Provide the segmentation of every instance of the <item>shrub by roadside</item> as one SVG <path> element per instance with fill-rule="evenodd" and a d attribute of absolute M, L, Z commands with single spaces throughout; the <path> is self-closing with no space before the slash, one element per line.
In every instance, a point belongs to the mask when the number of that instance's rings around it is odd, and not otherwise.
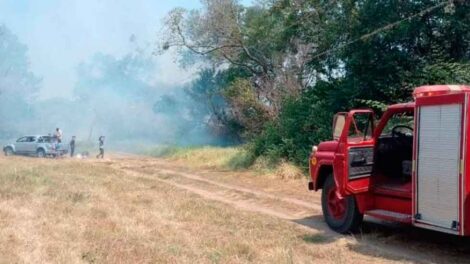
<path fill-rule="evenodd" d="M 319 99 L 317 94 L 310 92 L 305 92 L 302 97 L 288 99 L 284 102 L 282 111 L 277 119 L 268 123 L 262 133 L 255 137 L 252 141 L 251 151 L 256 156 L 264 156 L 275 162 L 280 162 L 283 158 L 307 171 L 308 159 L 312 146 L 326 139 L 331 138 L 332 111 L 324 111 L 330 108 L 326 102 Z"/>
<path fill-rule="evenodd" d="M 214 147 L 210 146 L 198 147 L 186 147 L 164 146 L 159 146 L 145 151 L 145 155 L 164 158 L 176 161 L 180 161 L 190 166 L 201 168 L 206 168 L 224 170 L 251 170 L 257 174 L 283 179 L 298 179 L 305 176 L 301 168 L 283 160 L 277 159 L 272 159 L 264 156 L 256 157 L 252 154 L 252 150 L 248 147 L 244 146 L 240 147 Z"/>
<path fill-rule="evenodd" d="M 254 164 L 254 156 L 249 153 L 245 148 L 241 147 L 225 147 L 227 148 L 206 146 L 200 147 L 187 147 L 165 146 L 160 146 L 146 151 L 146 154 L 157 157 L 161 157 L 169 159 L 183 161 L 190 166 L 235 170 L 248 168 Z"/>

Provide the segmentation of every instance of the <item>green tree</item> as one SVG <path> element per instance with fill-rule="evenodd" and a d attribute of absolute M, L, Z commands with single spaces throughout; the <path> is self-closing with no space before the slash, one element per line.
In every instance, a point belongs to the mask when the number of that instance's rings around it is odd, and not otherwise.
<path fill-rule="evenodd" d="M 411 100 L 411 94 L 414 87 L 427 84 L 450 83 L 469 83 L 470 43 L 470 2 L 457 0 L 420 0 L 412 1 L 390 0 L 347 0 L 333 1 L 311 0 L 289 0 L 259 1 L 258 5 L 246 8 L 231 0 L 204 0 L 202 10 L 191 10 L 177 9 L 170 13 L 166 25 L 166 36 L 162 48 L 177 48 L 201 56 L 205 63 L 217 69 L 217 75 L 226 72 L 231 78 L 227 81 L 210 83 L 219 87 L 214 89 L 223 95 L 226 105 L 224 109 L 240 126 L 240 134 L 249 135 L 248 139 L 253 139 L 253 151 L 257 154 L 289 159 L 303 164 L 312 145 L 330 137 L 331 117 L 335 112 L 356 107 L 372 107 L 380 112 L 386 105 Z"/>
<path fill-rule="evenodd" d="M 234 93 L 244 93 L 248 82 L 259 107 L 257 111 L 262 109 L 267 112 L 262 120 L 266 121 L 273 120 L 278 114 L 281 109 L 282 102 L 285 97 L 300 94 L 310 83 L 311 79 L 306 72 L 307 56 L 313 45 L 302 43 L 290 29 L 291 19 L 282 12 L 272 9 L 270 4 L 248 7 L 240 6 L 238 1 L 230 0 L 217 1 L 213 0 L 204 0 L 202 10 L 187 10 L 180 8 L 174 10 L 168 15 L 162 40 L 160 46 L 161 50 L 176 48 L 184 54 L 191 53 L 202 57 L 209 66 L 216 69 L 220 72 L 227 71 L 227 75 L 239 74 L 235 79 L 239 82 L 224 84 Z M 230 112 L 238 113 L 232 116 L 247 130 L 245 135 L 253 135 L 258 133 L 259 129 L 249 125 L 243 114 L 252 111 L 252 104 L 241 103 L 232 96 L 226 100 L 230 108 Z M 240 85 L 240 79 L 244 79 L 244 85 Z M 239 87 L 242 91 L 234 92 Z"/>
<path fill-rule="evenodd" d="M 298 100 L 292 99 L 286 100 L 277 119 L 273 122 L 257 140 L 255 146 L 258 155 L 270 155 L 288 158 L 304 165 L 311 145 L 331 137 L 329 131 L 331 124 L 329 119 L 336 111 L 365 106 L 383 110 L 384 105 L 411 100 L 412 89 L 419 85 L 446 83 L 470 83 L 468 71 L 470 59 L 470 19 L 468 15 L 470 8 L 468 1 L 434 1 L 362 0 L 358 1 L 277 1 L 273 7 L 293 18 L 299 23 L 293 23 L 294 33 L 306 43 L 316 43 L 315 51 L 310 54 L 309 70 L 320 77 Z M 311 130 L 302 130 L 305 126 Z"/>

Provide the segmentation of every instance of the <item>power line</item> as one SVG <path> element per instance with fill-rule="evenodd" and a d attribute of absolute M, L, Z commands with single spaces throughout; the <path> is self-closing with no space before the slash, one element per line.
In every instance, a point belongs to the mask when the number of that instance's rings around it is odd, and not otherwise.
<path fill-rule="evenodd" d="M 453 1 L 451 0 L 447 1 L 445 1 L 431 7 L 425 9 L 417 13 L 403 19 L 390 24 L 388 24 L 369 33 L 365 34 L 360 37 L 350 41 L 338 47 L 327 50 L 316 54 L 315 56 L 311 57 L 312 60 L 320 57 L 343 48 L 360 41 L 363 40 L 367 39 L 375 35 L 388 30 L 392 29 L 402 23 L 406 21 L 409 21 L 417 17 L 423 16 L 434 11 L 435 10 L 444 7 Z"/>

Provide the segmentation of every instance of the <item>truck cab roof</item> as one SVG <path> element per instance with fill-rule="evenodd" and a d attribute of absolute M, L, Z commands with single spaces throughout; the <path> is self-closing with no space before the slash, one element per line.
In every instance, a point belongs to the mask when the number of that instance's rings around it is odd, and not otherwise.
<path fill-rule="evenodd" d="M 415 98 L 435 96 L 451 94 L 462 93 L 470 93 L 470 86 L 462 85 L 427 85 L 425 86 L 418 87 L 414 90 L 413 95 Z M 408 102 L 406 103 L 402 103 L 391 105 L 387 108 L 389 112 L 390 111 L 401 111 L 409 109 L 412 110 L 415 106 L 415 102 Z"/>
<path fill-rule="evenodd" d="M 464 85 L 429 85 L 425 86 L 418 87 L 414 90 L 413 94 L 414 98 L 442 95 L 460 93 L 470 93 L 470 86 Z"/>

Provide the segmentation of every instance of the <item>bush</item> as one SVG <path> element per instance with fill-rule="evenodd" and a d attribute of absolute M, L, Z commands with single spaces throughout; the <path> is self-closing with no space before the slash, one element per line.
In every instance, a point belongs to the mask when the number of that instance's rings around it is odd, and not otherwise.
<path fill-rule="evenodd" d="M 253 175 L 262 175 L 284 180 L 299 179 L 305 177 L 302 169 L 283 159 L 279 158 L 281 154 L 274 154 L 275 148 L 271 149 L 271 153 L 267 155 L 256 157 L 253 153 L 253 146 L 229 147 L 213 147 L 209 146 L 189 147 L 163 146 L 159 146 L 146 153 L 150 155 L 183 163 L 188 166 L 207 169 L 226 170 L 230 171 L 249 170 L 255 173 Z"/>
<path fill-rule="evenodd" d="M 333 115 L 332 108 L 325 100 L 320 100 L 316 94 L 312 91 L 307 91 L 300 97 L 296 99 L 288 99 L 284 102 L 282 110 L 278 118 L 274 121 L 267 124 L 264 131 L 257 137 L 253 140 L 250 150 L 255 157 L 265 156 L 272 162 L 280 162 L 282 158 L 294 163 L 301 167 L 306 168 L 307 161 L 312 145 L 316 144 L 331 137 L 331 124 Z"/>

